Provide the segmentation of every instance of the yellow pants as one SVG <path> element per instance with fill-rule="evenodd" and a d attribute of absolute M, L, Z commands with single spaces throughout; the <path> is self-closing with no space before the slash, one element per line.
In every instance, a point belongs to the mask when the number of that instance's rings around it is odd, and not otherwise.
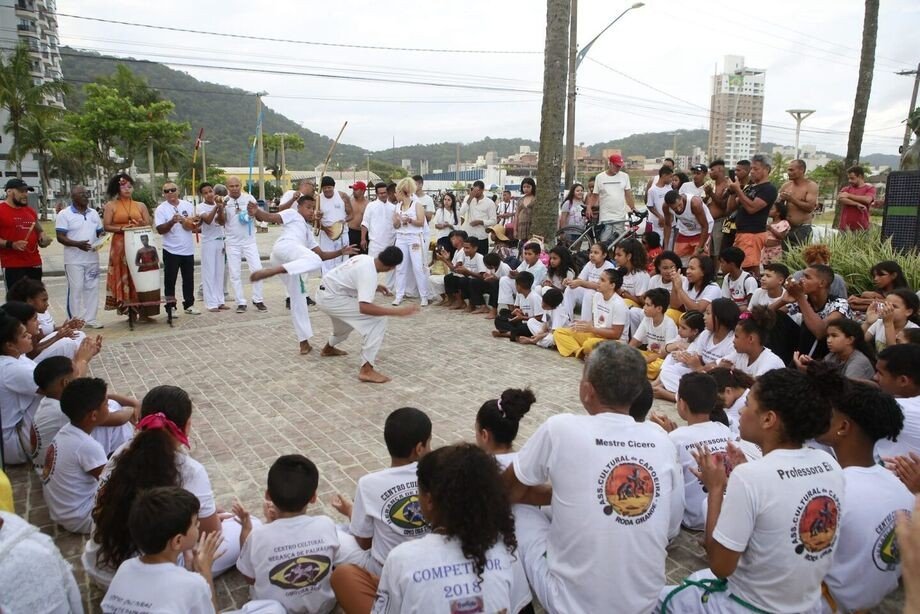
<path fill-rule="evenodd" d="M 658 376 L 664 361 L 660 357 L 651 362 L 647 363 L 647 377 L 650 381 L 654 381 Z M 657 356 L 657 353 L 645 350 L 647 351 L 642 351 L 643 356 L 647 357 L 652 356 Z"/>
<path fill-rule="evenodd" d="M 5 473 L 0 469 L 0 511 L 15 513 L 12 495 L 12 489 L 11 484 Z"/>
<path fill-rule="evenodd" d="M 562 356 L 574 356 L 579 357 L 590 353 L 594 347 L 607 339 L 590 333 L 577 332 L 569 328 L 561 328 L 553 331 L 553 336 L 557 349 Z"/>
<path fill-rule="evenodd" d="M 681 316 L 682 317 L 683 313 L 679 310 L 673 308 L 669 308 L 666 312 L 665 316 L 666 315 L 674 321 L 676 325 L 679 325 Z"/>
<path fill-rule="evenodd" d="M 625 305 L 626 303 L 627 308 L 636 307 L 641 307 L 641 306 L 631 299 L 624 299 Z"/>

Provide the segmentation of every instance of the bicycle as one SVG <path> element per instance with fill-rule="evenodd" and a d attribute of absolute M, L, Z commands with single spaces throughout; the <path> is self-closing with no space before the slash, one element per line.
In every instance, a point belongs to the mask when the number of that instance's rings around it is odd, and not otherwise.
<path fill-rule="evenodd" d="M 591 245 L 600 242 L 599 238 L 603 233 L 603 229 L 605 225 L 589 220 L 584 227 L 578 226 L 566 226 L 559 229 L 556 236 L 557 245 L 561 245 L 570 251 L 572 255 L 577 274 L 588 260 L 588 254 Z M 630 210 L 623 233 L 615 234 L 611 241 L 604 242 L 611 258 L 616 245 L 628 239 L 641 237 L 644 233 L 645 221 L 648 215 L 647 211 L 638 212 Z M 582 244 L 587 238 L 587 248 L 582 249 Z"/>

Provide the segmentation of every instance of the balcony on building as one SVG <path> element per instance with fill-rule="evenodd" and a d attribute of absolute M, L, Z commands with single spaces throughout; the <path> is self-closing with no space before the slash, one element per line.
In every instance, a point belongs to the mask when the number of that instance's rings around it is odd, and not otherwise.
<path fill-rule="evenodd" d="M 14 7 L 18 15 L 19 14 L 25 14 L 31 16 L 35 14 L 36 10 L 35 0 L 16 0 Z"/>

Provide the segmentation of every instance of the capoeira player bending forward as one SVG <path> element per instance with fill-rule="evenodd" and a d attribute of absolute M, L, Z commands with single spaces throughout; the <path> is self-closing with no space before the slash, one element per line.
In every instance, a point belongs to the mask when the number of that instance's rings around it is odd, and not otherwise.
<path fill-rule="evenodd" d="M 353 329 L 363 336 L 362 363 L 358 376 L 358 380 L 374 383 L 385 383 L 391 379 L 375 370 L 374 366 L 377 354 L 383 342 L 387 323 L 387 316 L 408 316 L 419 312 L 419 305 L 413 304 L 397 307 L 382 306 L 374 303 L 375 292 L 390 295 L 386 287 L 378 284 L 378 273 L 392 271 L 403 261 L 403 253 L 399 247 L 388 246 L 375 257 L 364 255 L 354 256 L 324 275 L 317 296 L 317 306 L 331 318 L 334 331 L 322 351 L 321 356 L 339 356 L 347 353 L 335 347 L 346 340 Z"/>
<path fill-rule="evenodd" d="M 300 354 L 308 354 L 312 349 L 309 340 L 313 335 L 306 299 L 306 289 L 301 282 L 301 275 L 321 270 L 323 261 L 358 253 L 357 247 L 348 245 L 329 252 L 321 250 L 310 227 L 314 220 L 315 204 L 312 196 L 304 195 L 299 198 L 296 208 L 287 209 L 278 213 L 270 213 L 262 210 L 254 203 L 249 204 L 247 210 L 250 216 L 260 222 L 269 222 L 283 225 L 281 236 L 276 240 L 271 253 L 270 266 L 254 272 L 250 275 L 250 280 L 254 282 L 280 274 L 290 297 L 300 299 L 291 301 L 291 313 L 295 329 L 300 345 Z"/>

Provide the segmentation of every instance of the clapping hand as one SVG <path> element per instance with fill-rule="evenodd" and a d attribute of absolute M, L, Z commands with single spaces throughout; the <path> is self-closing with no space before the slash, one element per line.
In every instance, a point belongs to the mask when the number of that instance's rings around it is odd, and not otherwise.
<path fill-rule="evenodd" d="M 696 461 L 698 466 L 697 468 L 690 467 L 690 471 L 703 483 L 704 488 L 710 493 L 715 493 L 724 491 L 728 478 L 725 468 L 725 464 L 721 457 L 714 452 L 711 452 L 707 445 L 698 446 L 691 453 Z"/>

